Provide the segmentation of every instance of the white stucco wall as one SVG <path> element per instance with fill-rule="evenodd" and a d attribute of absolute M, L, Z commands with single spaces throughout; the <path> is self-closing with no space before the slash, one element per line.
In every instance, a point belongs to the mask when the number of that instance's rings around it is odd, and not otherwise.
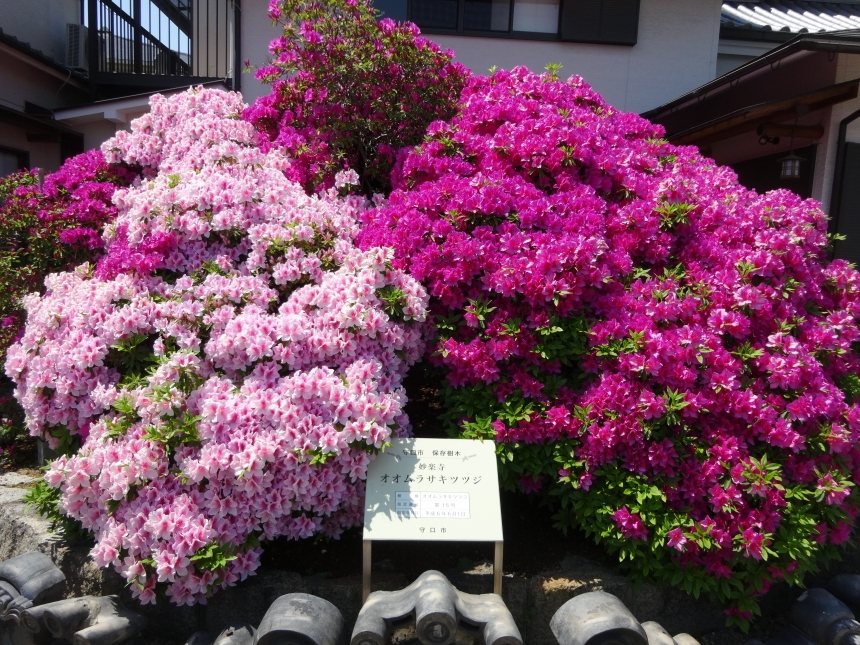
<path fill-rule="evenodd" d="M 720 0 L 641 0 L 638 42 L 634 47 L 459 36 L 427 35 L 433 40 L 454 50 L 458 60 L 477 73 L 485 73 L 491 67 L 510 68 L 522 64 L 535 71 L 542 71 L 547 63 L 561 63 L 563 76 L 581 75 L 612 104 L 623 110 L 641 112 L 666 102 L 714 78 L 716 71 L 719 35 Z M 269 41 L 280 34 L 266 14 L 269 0 L 242 0 L 242 57 L 258 67 L 265 65 Z M 249 103 L 269 89 L 245 73 L 242 77 L 242 93 Z"/>
<path fill-rule="evenodd" d="M 243 0 L 241 6 L 241 51 L 243 60 L 249 60 L 252 66 L 259 67 L 267 64 L 268 47 L 271 40 L 283 33 L 277 26 L 273 27 L 270 19 L 267 14 L 269 0 Z M 241 91 L 246 102 L 251 103 L 258 97 L 269 93 L 270 87 L 256 80 L 250 73 L 242 73 L 241 80 Z"/>
<path fill-rule="evenodd" d="M 101 120 L 88 123 L 73 124 L 72 127 L 83 134 L 84 138 L 84 149 L 88 150 L 101 147 L 102 143 L 114 136 L 118 130 L 118 126 L 113 122 L 106 120 Z"/>
<path fill-rule="evenodd" d="M 26 10 L 22 10 L 21 0 L 0 0 L 0 27 L 5 33 L 13 36 L 60 63 L 64 63 L 68 23 L 81 24 L 81 0 L 26 0 Z"/>
<path fill-rule="evenodd" d="M 825 129 L 825 134 L 817 150 L 815 171 L 813 185 L 812 197 L 820 201 L 825 212 L 829 214 L 840 122 L 850 114 L 860 109 L 860 98 L 838 104 L 829 109 L 823 121 Z M 836 77 L 836 84 L 860 78 L 860 55 L 846 54 L 838 54 Z M 854 121 L 854 128 L 849 128 L 847 140 L 860 142 L 860 121 Z"/>
<path fill-rule="evenodd" d="M 716 68 L 716 77 L 721 76 L 753 59 L 766 53 L 781 43 L 773 42 L 742 41 L 730 40 L 720 40 L 718 48 L 718 54 Z"/>
<path fill-rule="evenodd" d="M 535 71 L 542 71 L 547 63 L 563 64 L 562 74 L 566 76 L 579 74 L 617 108 L 629 111 L 641 112 L 662 104 L 715 78 L 719 38 L 720 0 L 641 0 L 638 42 L 634 47 L 572 43 L 531 41 L 496 38 L 431 35 L 427 36 L 445 47 L 454 49 L 457 59 L 475 72 L 484 73 L 491 67 L 510 68 L 522 64 Z"/>

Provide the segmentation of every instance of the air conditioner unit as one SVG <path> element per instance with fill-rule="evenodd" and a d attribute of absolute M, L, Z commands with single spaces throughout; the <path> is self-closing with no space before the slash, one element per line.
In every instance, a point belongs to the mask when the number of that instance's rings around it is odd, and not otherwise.
<path fill-rule="evenodd" d="M 67 39 L 66 66 L 72 69 L 86 71 L 89 69 L 88 45 L 88 28 L 83 25 L 71 23 L 67 25 Z"/>

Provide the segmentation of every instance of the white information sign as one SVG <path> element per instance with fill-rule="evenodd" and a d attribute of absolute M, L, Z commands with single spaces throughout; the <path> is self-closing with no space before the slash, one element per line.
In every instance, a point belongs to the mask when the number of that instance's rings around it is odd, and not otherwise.
<path fill-rule="evenodd" d="M 494 442 L 457 439 L 417 439 L 392 439 L 393 445 L 371 462 L 368 470 L 364 530 L 364 540 L 431 540 L 499 542 L 503 540 Z"/>

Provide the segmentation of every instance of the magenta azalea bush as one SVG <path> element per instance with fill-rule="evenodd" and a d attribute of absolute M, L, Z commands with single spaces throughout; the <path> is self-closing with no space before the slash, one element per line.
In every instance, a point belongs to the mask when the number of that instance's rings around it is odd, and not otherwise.
<path fill-rule="evenodd" d="M 455 114 L 458 98 L 468 78 L 468 69 L 453 61 L 453 51 L 442 51 L 438 45 L 420 36 L 418 28 L 413 23 L 396 23 L 390 19 L 376 20 L 375 12 L 367 0 L 328 0 L 324 3 L 302 0 L 270 0 L 269 16 L 283 25 L 285 35 L 270 43 L 271 64 L 256 71 L 257 78 L 272 84 L 272 93 L 258 99 L 243 115 L 261 131 L 264 149 L 270 144 L 284 148 L 293 159 L 287 175 L 311 191 L 332 187 L 336 173 L 350 168 L 358 172 L 365 195 L 390 191 L 389 174 L 399 148 L 420 143 L 426 128 L 433 120 L 450 118 Z"/>
<path fill-rule="evenodd" d="M 116 210 L 111 200 L 116 188 L 130 185 L 136 176 L 135 169 L 123 164 L 108 164 L 101 152 L 96 149 L 68 159 L 58 171 L 48 175 L 40 187 L 37 171 L 25 171 L 0 179 L 0 267 L 5 287 L 0 294 L 0 361 L 4 358 L 8 347 L 20 333 L 25 321 L 20 299 L 27 293 L 44 290 L 43 280 L 50 272 L 68 269 L 81 262 L 97 258 L 102 246 L 100 234 L 102 226 L 116 217 Z"/>
<path fill-rule="evenodd" d="M 843 261 L 828 262 L 827 220 L 817 204 L 781 190 L 761 196 L 740 186 L 732 170 L 718 167 L 691 148 L 667 144 L 661 127 L 611 107 L 578 76 L 564 82 L 520 68 L 473 78 L 461 98 L 461 112 L 448 123 L 434 122 L 423 143 L 399 159 L 388 205 L 366 213 L 360 245 L 393 245 L 396 265 L 427 286 L 439 329 L 433 359 L 448 375 L 447 403 L 463 437 L 497 440 L 504 484 L 529 490 L 546 488 L 561 501 L 556 519 L 562 528 L 579 526 L 632 562 L 639 573 L 722 599 L 732 620 L 742 624 L 758 611 L 756 598 L 776 579 L 795 582 L 848 538 L 858 509 L 855 484 L 860 476 L 860 409 L 857 405 L 860 274 Z"/>
<path fill-rule="evenodd" d="M 149 113 L 102 146 L 107 161 L 141 166 L 144 178 L 112 196 L 119 215 L 105 231 L 106 254 L 101 261 L 47 278 L 48 294 L 26 297 L 27 325 L 23 338 L 9 350 L 6 372 L 15 382 L 31 433 L 44 437 L 53 445 L 81 440 L 80 449 L 53 461 L 45 479 L 59 494 L 59 508 L 95 534 L 94 560 L 121 572 L 143 603 L 153 601 L 160 586 L 175 603 L 192 603 L 253 573 L 259 565 L 260 541 L 281 536 L 300 539 L 321 532 L 334 536 L 361 521 L 365 473 L 370 459 L 392 436 L 408 432 L 401 381 L 408 365 L 420 357 L 427 295 L 416 281 L 390 265 L 391 250 L 353 246 L 363 198 L 337 198 L 335 190 L 313 197 L 284 176 L 289 162 L 281 149 L 260 150 L 253 125 L 238 118 L 244 108 L 239 95 L 199 89 L 167 98 L 154 96 Z M 355 181 L 355 174 L 343 173 L 336 183 Z"/>

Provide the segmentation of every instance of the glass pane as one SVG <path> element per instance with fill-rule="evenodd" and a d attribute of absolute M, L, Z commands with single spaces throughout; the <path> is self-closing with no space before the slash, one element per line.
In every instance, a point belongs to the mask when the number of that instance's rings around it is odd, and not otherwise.
<path fill-rule="evenodd" d="M 471 31 L 494 31 L 507 32 L 509 27 L 510 0 L 466 0 L 464 10 L 464 29 Z"/>
<path fill-rule="evenodd" d="M 545 33 L 557 33 L 559 17 L 559 0 L 515 0 L 513 26 L 514 31 Z"/>
<path fill-rule="evenodd" d="M 449 29 L 456 30 L 458 17 L 458 0 L 412 0 L 411 7 L 411 18 L 414 23 L 423 28 Z"/>
<path fill-rule="evenodd" d="M 0 177 L 4 177 L 13 173 L 19 169 L 19 157 L 17 154 L 4 152 L 0 152 Z"/>
<path fill-rule="evenodd" d="M 407 20 L 407 0 L 373 0 L 373 7 L 382 12 L 382 17 L 391 19 L 400 22 Z"/>

